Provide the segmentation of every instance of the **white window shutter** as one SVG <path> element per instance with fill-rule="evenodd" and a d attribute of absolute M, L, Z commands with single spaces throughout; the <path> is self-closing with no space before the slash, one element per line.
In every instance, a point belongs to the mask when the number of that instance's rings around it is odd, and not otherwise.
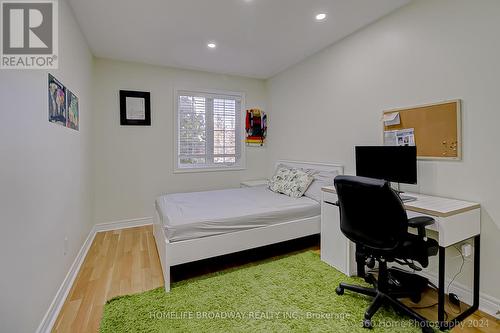
<path fill-rule="evenodd" d="M 177 98 L 177 163 L 178 169 L 230 168 L 241 167 L 242 161 L 242 139 L 243 131 L 241 123 L 242 118 L 242 96 L 179 91 Z"/>

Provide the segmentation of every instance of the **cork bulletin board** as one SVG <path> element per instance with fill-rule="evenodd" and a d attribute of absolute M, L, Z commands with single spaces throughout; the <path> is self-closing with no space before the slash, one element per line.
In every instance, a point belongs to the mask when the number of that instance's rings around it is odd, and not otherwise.
<path fill-rule="evenodd" d="M 384 131 L 400 130 L 405 129 L 414 129 L 415 144 L 417 147 L 417 154 L 419 159 L 436 159 L 461 160 L 462 151 L 461 128 L 461 100 L 455 100 L 438 103 L 384 111 L 384 114 L 388 114 L 399 113 L 400 123 L 387 126 L 384 122 Z"/>

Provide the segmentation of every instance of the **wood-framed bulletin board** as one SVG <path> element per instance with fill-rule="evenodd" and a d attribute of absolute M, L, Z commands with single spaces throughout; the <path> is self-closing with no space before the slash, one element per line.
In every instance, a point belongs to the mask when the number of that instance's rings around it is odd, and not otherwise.
<path fill-rule="evenodd" d="M 384 115 L 389 114 L 399 113 L 399 124 L 390 125 L 384 124 L 384 132 L 387 131 L 407 129 L 414 129 L 414 137 L 417 148 L 417 154 L 419 159 L 430 159 L 461 160 L 462 156 L 461 115 L 461 99 L 450 101 L 384 111 Z"/>

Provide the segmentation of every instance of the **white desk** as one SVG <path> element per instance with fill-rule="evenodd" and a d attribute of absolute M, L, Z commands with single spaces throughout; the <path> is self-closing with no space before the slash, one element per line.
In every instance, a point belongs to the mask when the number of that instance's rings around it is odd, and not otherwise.
<path fill-rule="evenodd" d="M 438 235 L 439 250 L 438 305 L 438 321 L 443 324 L 443 328 L 450 324 L 444 321 L 445 258 L 445 252 L 447 247 L 470 238 L 474 238 L 474 282 L 473 303 L 472 307 L 456 317 L 454 321 L 461 321 L 477 309 L 479 305 L 479 266 L 480 244 L 480 205 L 477 203 L 414 193 L 404 193 L 418 199 L 404 204 L 409 218 L 424 215 L 434 217 L 435 223 L 427 228 L 436 231 Z M 355 247 L 340 231 L 340 216 L 338 207 L 332 204 L 337 203 L 337 196 L 334 186 L 322 187 L 321 216 L 321 259 L 345 274 L 351 276 L 356 274 Z"/>

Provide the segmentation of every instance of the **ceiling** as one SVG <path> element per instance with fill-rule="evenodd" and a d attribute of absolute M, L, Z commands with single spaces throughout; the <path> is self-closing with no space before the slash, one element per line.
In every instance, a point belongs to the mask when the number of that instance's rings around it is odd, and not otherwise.
<path fill-rule="evenodd" d="M 151 64 L 260 78 L 268 78 L 324 48 L 411 1 L 408 0 L 131 0 L 68 0 L 95 56 Z M 317 13 L 327 13 L 327 18 L 321 22 L 314 20 Z M 209 42 L 217 43 L 215 50 L 207 47 Z"/>

